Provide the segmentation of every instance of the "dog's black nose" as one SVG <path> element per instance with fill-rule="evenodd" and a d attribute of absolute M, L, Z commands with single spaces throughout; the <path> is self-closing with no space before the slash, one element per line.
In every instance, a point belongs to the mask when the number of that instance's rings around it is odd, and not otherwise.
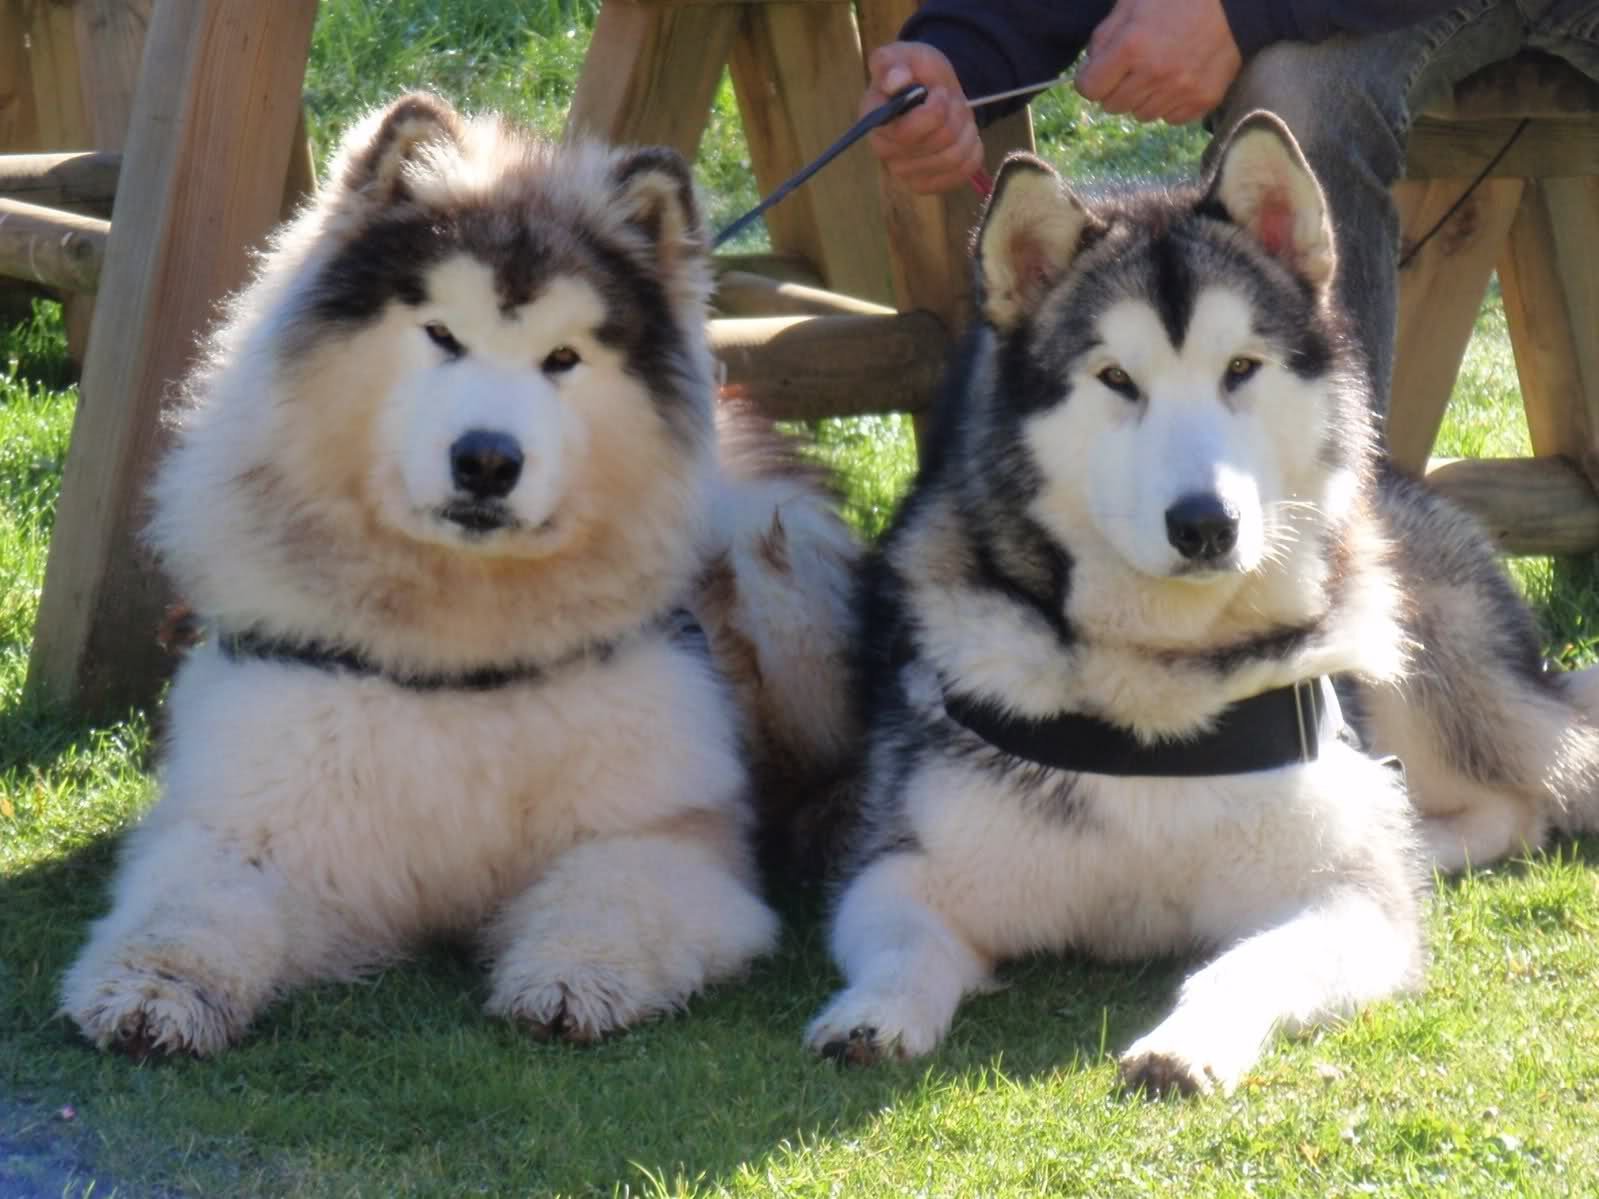
<path fill-rule="evenodd" d="M 1195 494 L 1181 498 L 1166 511 L 1165 520 L 1169 542 L 1184 558 L 1198 562 L 1209 562 L 1223 557 L 1232 551 L 1237 542 L 1238 513 L 1214 494 Z"/>
<path fill-rule="evenodd" d="M 480 499 L 504 498 L 516 486 L 523 464 L 523 454 L 516 440 L 507 434 L 483 430 L 470 430 L 459 437 L 450 447 L 450 459 L 453 481 L 456 487 Z"/>

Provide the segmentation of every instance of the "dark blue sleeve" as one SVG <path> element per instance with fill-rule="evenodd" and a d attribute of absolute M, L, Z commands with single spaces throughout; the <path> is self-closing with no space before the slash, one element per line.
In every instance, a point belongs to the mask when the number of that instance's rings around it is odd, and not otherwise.
<path fill-rule="evenodd" d="M 1221 0 L 1233 37 L 1245 59 L 1270 43 L 1291 40 L 1317 42 L 1339 32 L 1374 33 L 1393 31 L 1442 13 L 1455 6 L 1458 0 Z"/>
<path fill-rule="evenodd" d="M 1092 32 L 1113 6 L 1113 0 L 992 0 L 983 4 L 965 0 L 927 0 L 900 31 L 899 39 L 930 44 L 949 57 L 966 96 L 975 97 L 1047 80 L 1061 74 L 1083 50 Z M 1028 97 L 975 110 L 980 125 L 1023 107 Z"/>

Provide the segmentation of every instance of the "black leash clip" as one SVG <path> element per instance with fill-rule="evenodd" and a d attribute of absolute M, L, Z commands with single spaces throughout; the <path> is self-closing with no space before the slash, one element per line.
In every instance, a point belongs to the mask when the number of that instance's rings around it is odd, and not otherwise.
<path fill-rule="evenodd" d="M 782 184 L 768 197 L 715 235 L 711 248 L 716 249 L 745 229 L 755 220 L 809 179 L 845 150 L 873 130 L 895 119 L 924 102 L 929 94 L 922 84 L 913 84 L 892 95 L 881 105 L 864 115 L 818 157 Z"/>

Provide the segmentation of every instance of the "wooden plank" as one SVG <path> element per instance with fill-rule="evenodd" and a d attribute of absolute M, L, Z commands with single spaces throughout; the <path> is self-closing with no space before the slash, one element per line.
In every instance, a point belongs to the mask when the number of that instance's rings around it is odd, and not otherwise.
<path fill-rule="evenodd" d="M 1503 554 L 1581 554 L 1599 549 L 1599 499 L 1580 467 L 1564 456 L 1526 458 L 1435 460 L 1426 474 L 1427 482 L 1442 494 L 1480 518 Z"/>
<path fill-rule="evenodd" d="M 804 420 L 879 412 L 917 412 L 931 405 L 949 338 L 946 327 L 928 312 L 885 315 L 788 317 L 712 320 L 709 327 L 712 350 L 727 367 L 727 384 L 732 394 L 749 399 L 772 418 Z"/>
<path fill-rule="evenodd" d="M 568 135 L 584 135 L 624 144 L 660 144 L 672 147 L 691 160 L 695 157 L 741 16 L 735 6 L 681 8 L 657 7 L 608 0 L 599 9 L 591 42 L 575 91 L 567 123 Z"/>
<path fill-rule="evenodd" d="M 108 221 L 0 197 L 0 275 L 40 284 L 61 292 L 92 293 L 96 291 L 110 229 Z"/>
<path fill-rule="evenodd" d="M 1565 420 L 1573 440 L 1564 445 L 1534 443 L 1535 452 L 1563 452 L 1587 455 L 1599 447 L 1599 177 L 1551 177 L 1541 180 L 1537 187 L 1553 241 L 1553 268 L 1568 319 L 1579 390 L 1567 398 L 1573 410 Z"/>
<path fill-rule="evenodd" d="M 746 272 L 726 271 L 717 276 L 714 306 L 720 314 L 731 317 L 814 315 L 893 315 L 894 309 L 827 290 L 785 282 Z"/>
<path fill-rule="evenodd" d="M 955 328 L 963 320 L 967 273 L 962 257 L 951 252 L 967 222 L 964 196 L 952 202 L 940 196 L 920 196 L 896 184 L 886 172 L 879 171 L 880 197 L 886 228 L 895 301 L 901 309 L 921 308 L 933 312 Z M 874 47 L 893 41 L 902 25 L 918 8 L 918 0 L 861 0 L 859 12 L 861 39 L 868 55 Z"/>
<path fill-rule="evenodd" d="M 1595 366 L 1592 346 L 1594 322 L 1594 243 L 1580 244 L 1584 229 L 1593 236 L 1592 214 L 1583 214 L 1577 202 L 1586 191 L 1592 204 L 1593 181 L 1542 181 L 1528 186 L 1499 265 L 1506 317 L 1535 454 L 1567 454 L 1578 460 L 1594 445 Z M 1550 198 L 1557 194 L 1566 232 L 1557 238 Z M 1561 262 L 1562 253 L 1571 254 L 1570 264 Z"/>
<path fill-rule="evenodd" d="M 1407 470 L 1420 470 L 1431 450 L 1499 253 L 1516 212 L 1524 184 L 1519 180 L 1488 180 L 1478 187 L 1400 275 L 1396 347 L 1386 438 L 1392 460 Z M 1401 183 L 1393 192 L 1401 217 L 1402 245 L 1408 248 L 1440 219 L 1469 187 L 1469 179 Z"/>
<path fill-rule="evenodd" d="M 120 167 L 120 155 L 85 151 L 65 153 L 37 153 L 0 155 L 0 196 L 74 212 L 109 217 Z"/>
<path fill-rule="evenodd" d="M 1413 125 L 1407 151 L 1407 176 L 1411 178 L 1474 177 L 1507 143 L 1519 125 L 1519 118 L 1499 118 L 1457 123 L 1423 115 Z M 1555 121 L 1533 120 L 1495 166 L 1491 174 L 1500 177 L 1530 177 L 1599 174 L 1599 121 Z"/>
<path fill-rule="evenodd" d="M 317 183 L 314 149 L 310 137 L 304 108 L 302 104 L 292 139 L 280 215 L 280 219 L 287 220 L 295 214 L 302 203 L 316 193 Z"/>
<path fill-rule="evenodd" d="M 714 272 L 721 273 L 732 271 L 755 274 L 777 281 L 786 281 L 813 287 L 822 287 L 821 275 L 808 260 L 799 256 L 770 253 L 724 253 L 714 255 L 711 260 Z"/>
<path fill-rule="evenodd" d="M 25 6 L 29 16 L 27 32 L 30 67 L 40 147 L 49 150 L 95 149 L 85 101 L 72 6 L 57 3 L 35 2 Z"/>
<path fill-rule="evenodd" d="M 730 63 L 758 187 L 764 196 L 824 151 L 855 122 L 866 75 L 860 41 L 849 6 L 784 4 L 749 11 Z M 801 253 L 817 264 L 829 289 L 875 302 L 892 299 L 886 233 L 878 201 L 877 166 L 868 146 L 860 142 L 833 161 L 822 174 L 767 215 L 774 249 Z"/>
<path fill-rule="evenodd" d="M 138 82 L 153 0 L 74 0 L 72 5 L 89 141 L 96 150 L 118 152 L 123 149 Z"/>
<path fill-rule="evenodd" d="M 29 14 L 25 11 L 24 0 L 0 0 L 0 148 L 8 152 L 32 151 L 40 149 L 28 44 Z"/>
<path fill-rule="evenodd" d="M 103 312 L 85 368 L 30 663 L 29 688 L 36 695 L 92 712 L 115 712 L 152 698 L 167 664 L 154 638 L 168 592 L 158 573 L 136 547 L 147 475 L 158 446 L 162 401 L 193 361 L 197 336 L 212 320 L 215 302 L 245 279 L 252 248 L 274 223 L 279 209 L 317 0 L 278 0 L 273 5 L 165 0 L 154 11 L 127 140 L 126 167 L 102 278 Z"/>

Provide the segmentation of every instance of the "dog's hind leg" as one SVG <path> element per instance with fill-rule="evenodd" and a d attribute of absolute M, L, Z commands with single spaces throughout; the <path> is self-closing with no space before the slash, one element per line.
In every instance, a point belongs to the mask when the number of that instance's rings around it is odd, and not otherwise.
<path fill-rule="evenodd" d="M 115 1049 L 141 1058 L 153 1053 L 214 1054 L 239 1038 L 257 1012 L 283 984 L 289 956 L 287 928 L 280 905 L 280 883 L 267 864 L 221 846 L 207 830 L 189 824 L 162 829 L 160 836 L 134 836 L 117 879 L 112 911 L 94 926 L 89 941 L 62 982 L 62 1009 L 98 1047 Z"/>
<path fill-rule="evenodd" d="M 755 892 L 738 829 L 726 814 L 707 811 L 679 818 L 675 827 L 652 833 L 614 836 L 586 842 L 563 853 L 534 885 L 510 903 L 486 931 L 485 943 L 492 961 L 488 1012 L 525 1023 L 537 1034 L 584 1042 L 678 1008 L 706 984 L 737 974 L 777 941 L 778 920 Z"/>
<path fill-rule="evenodd" d="M 908 1057 L 930 1052 L 947 1032 L 962 997 L 985 983 L 991 966 L 924 898 L 930 861 L 920 852 L 891 853 L 870 865 L 847 886 L 834 917 L 830 939 L 832 951 L 849 985 L 811 1023 L 804 1039 L 815 1052 L 852 1064 L 870 1064 L 885 1055 Z"/>
<path fill-rule="evenodd" d="M 1252 1066 L 1275 1029 L 1293 1030 L 1349 1014 L 1365 1003 L 1391 994 L 1410 984 L 1420 972 L 1420 941 L 1413 903 L 1395 911 L 1367 891 L 1349 885 L 1280 924 L 1247 937 L 1184 982 L 1175 1009 L 1161 1024 L 1129 1047 L 1119 1060 L 1122 1077 L 1129 1087 L 1155 1093 L 1231 1092 Z"/>

